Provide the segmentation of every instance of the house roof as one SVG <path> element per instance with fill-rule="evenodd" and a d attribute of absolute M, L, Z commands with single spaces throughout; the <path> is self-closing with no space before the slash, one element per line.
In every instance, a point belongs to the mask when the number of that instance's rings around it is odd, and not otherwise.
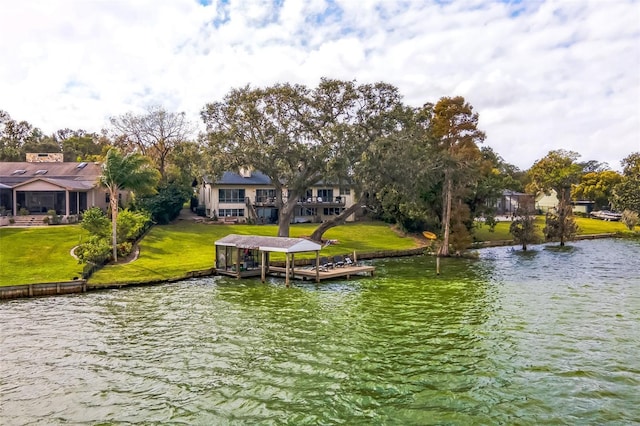
<path fill-rule="evenodd" d="M 214 182 L 209 176 L 204 176 L 204 182 L 208 184 L 225 185 L 259 185 L 272 186 L 272 179 L 260 171 L 253 171 L 249 177 L 244 177 L 238 173 L 226 171 L 223 174 L 221 178 Z M 315 187 L 320 186 L 336 186 L 336 184 L 327 182 L 321 180 L 311 186 Z"/>
<path fill-rule="evenodd" d="M 89 189 L 95 186 L 98 177 L 101 173 L 101 167 L 99 163 L 87 162 L 0 162 L 0 183 L 10 187 L 15 187 L 34 180 L 41 179 L 66 188 L 73 189 Z"/>
<path fill-rule="evenodd" d="M 503 190 L 503 196 L 532 196 L 532 195 L 515 191 L 506 189 L 508 190 Z"/>
<path fill-rule="evenodd" d="M 229 246 L 244 249 L 257 249 L 261 251 L 290 253 L 303 252 L 318 251 L 322 248 L 321 245 L 312 241 L 300 238 L 272 237 L 245 235 L 231 234 L 215 242 L 215 246 Z"/>
<path fill-rule="evenodd" d="M 68 190 L 88 190 L 96 186 L 97 183 L 95 179 L 93 181 L 81 180 L 60 179 L 42 178 L 33 178 L 26 181 L 17 184 L 12 187 L 17 188 L 36 181 L 44 181 Z"/>
<path fill-rule="evenodd" d="M 271 185 L 271 179 L 267 176 L 261 172 L 257 171 L 253 171 L 250 176 L 244 177 L 238 173 L 230 172 L 223 172 L 223 176 L 216 182 L 219 185 Z"/>

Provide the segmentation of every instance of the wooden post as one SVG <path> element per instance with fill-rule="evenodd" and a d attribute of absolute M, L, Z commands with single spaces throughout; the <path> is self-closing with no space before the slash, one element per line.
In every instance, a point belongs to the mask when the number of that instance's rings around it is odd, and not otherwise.
<path fill-rule="evenodd" d="M 240 255 L 241 251 L 238 247 L 236 250 L 236 265 L 235 263 L 236 271 L 236 277 L 238 280 L 241 276 L 240 267 L 240 260 L 241 262 Z"/>
<path fill-rule="evenodd" d="M 355 250 L 354 249 L 353 256 L 353 260 L 354 264 L 357 264 L 357 255 Z"/>
<path fill-rule="evenodd" d="M 315 268 L 315 273 L 316 283 L 318 283 L 320 282 L 319 273 L 319 252 L 317 249 L 316 253 Z"/>
<path fill-rule="evenodd" d="M 261 282 L 264 283 L 266 279 L 266 252 L 262 251 L 261 254 Z"/>
<path fill-rule="evenodd" d="M 290 260 L 289 255 L 290 254 L 286 253 L 285 272 L 285 286 L 288 287 L 289 287 L 289 274 Z"/>
<path fill-rule="evenodd" d="M 439 275 L 440 275 L 440 256 L 437 256 L 436 259 L 436 274 Z"/>

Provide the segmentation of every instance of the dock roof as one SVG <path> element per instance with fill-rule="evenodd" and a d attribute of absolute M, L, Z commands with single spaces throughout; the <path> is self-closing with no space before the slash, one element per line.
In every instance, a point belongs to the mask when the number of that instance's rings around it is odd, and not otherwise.
<path fill-rule="evenodd" d="M 278 252 L 289 253 L 319 251 L 323 247 L 319 244 L 309 240 L 301 238 L 273 237 L 245 235 L 231 234 L 215 242 L 216 246 L 228 246 L 246 249 L 256 249 L 268 252 Z"/>

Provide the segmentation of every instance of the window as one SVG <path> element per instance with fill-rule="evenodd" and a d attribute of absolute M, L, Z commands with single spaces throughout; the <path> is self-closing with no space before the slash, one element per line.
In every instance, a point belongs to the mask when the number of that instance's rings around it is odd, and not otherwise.
<path fill-rule="evenodd" d="M 341 195 L 350 195 L 350 188 L 346 187 L 341 187 L 339 193 Z"/>
<path fill-rule="evenodd" d="M 245 189 L 219 189 L 219 203 L 244 203 L 245 199 Z"/>
<path fill-rule="evenodd" d="M 318 189 L 317 193 L 318 201 L 319 202 L 329 202 L 333 200 L 333 189 Z"/>
<path fill-rule="evenodd" d="M 305 192 L 305 196 L 304 194 L 300 199 L 301 202 L 312 202 L 313 198 L 313 193 L 311 189 L 307 189 Z"/>
<path fill-rule="evenodd" d="M 335 208 L 331 207 L 333 208 L 324 208 L 323 210 L 323 214 L 326 216 L 334 215 L 338 215 L 345 209 L 336 207 Z"/>
<path fill-rule="evenodd" d="M 317 208 L 308 208 L 302 207 L 298 209 L 297 208 L 297 212 L 296 216 L 317 216 Z"/>
<path fill-rule="evenodd" d="M 276 194 L 275 193 L 275 189 L 257 189 L 256 192 L 256 202 L 261 203 L 267 202 L 271 202 L 275 201 Z"/>
<path fill-rule="evenodd" d="M 222 218 L 231 216 L 232 217 L 244 217 L 244 214 L 245 210 L 243 209 L 219 209 L 218 212 L 218 217 Z"/>

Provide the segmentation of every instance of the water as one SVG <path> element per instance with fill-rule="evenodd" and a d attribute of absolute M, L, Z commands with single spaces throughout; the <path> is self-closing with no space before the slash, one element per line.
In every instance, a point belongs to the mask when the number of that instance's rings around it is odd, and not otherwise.
<path fill-rule="evenodd" d="M 444 259 L 442 276 L 436 277 L 434 259 L 420 257 L 376 261 L 376 277 L 318 284 L 297 282 L 288 290 L 278 279 L 266 284 L 250 280 L 208 278 L 163 285 L 0 303 L 0 425 L 98 424 L 377 424 L 640 424 L 640 241 L 600 240 L 573 243 L 568 249 L 538 246 L 530 253 L 515 252 L 505 247 L 482 250 L 479 260 Z"/>

